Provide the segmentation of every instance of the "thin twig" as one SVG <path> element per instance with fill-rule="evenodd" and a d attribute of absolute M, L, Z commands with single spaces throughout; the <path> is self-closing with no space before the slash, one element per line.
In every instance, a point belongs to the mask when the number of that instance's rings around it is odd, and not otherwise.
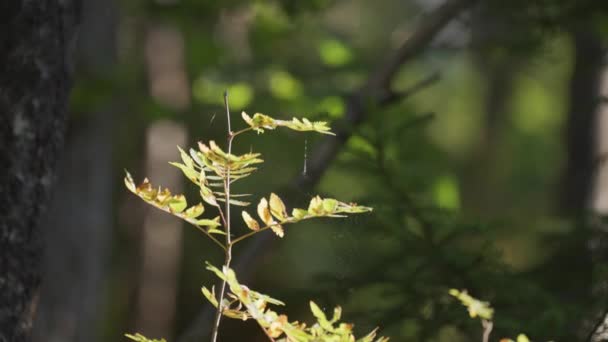
<path fill-rule="evenodd" d="M 229 268 L 232 257 L 231 225 L 230 216 L 230 188 L 231 180 L 229 167 L 227 167 L 227 174 L 224 180 L 225 206 L 225 214 L 224 218 L 225 222 L 226 243 L 225 254 L 225 259 L 223 267 L 225 269 Z M 214 322 L 211 340 L 212 342 L 216 342 L 217 340 L 223 309 L 223 299 L 225 295 L 227 280 L 223 278 L 218 296 L 218 306 Z M 224 94 L 224 99 L 226 111 L 228 132 L 227 137 L 227 153 L 231 155 L 232 149 L 232 143 L 235 136 L 231 129 L 231 122 L 227 90 Z"/>
<path fill-rule="evenodd" d="M 202 227 L 195 224 L 192 224 L 193 226 L 206 235 L 214 242 L 219 246 L 225 251 L 227 247 L 225 246 L 218 240 L 206 230 Z"/>
<path fill-rule="evenodd" d="M 263 326 L 258 322 L 258 323 L 260 327 L 269 339 L 272 342 L 276 342 L 275 340 Z"/>

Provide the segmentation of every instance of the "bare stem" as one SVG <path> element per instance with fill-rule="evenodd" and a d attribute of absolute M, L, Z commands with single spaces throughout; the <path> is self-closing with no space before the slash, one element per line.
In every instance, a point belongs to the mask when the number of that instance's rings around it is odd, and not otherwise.
<path fill-rule="evenodd" d="M 265 227 L 258 229 L 260 230 L 252 231 L 250 232 L 240 236 L 232 241 L 230 247 L 234 246 L 235 244 L 244 240 L 256 234 L 266 230 L 270 228 L 272 226 L 267 226 Z"/>
<path fill-rule="evenodd" d="M 227 175 L 223 182 L 224 186 L 224 191 L 226 200 L 225 205 L 225 215 L 224 213 L 226 239 L 225 244 L 226 245 L 225 252 L 225 259 L 223 267 L 225 269 L 230 266 L 232 255 L 230 208 L 230 186 L 231 182 L 230 178 L 230 169 L 227 169 Z M 226 280 L 223 279 L 218 296 L 218 306 L 214 322 L 211 340 L 213 342 L 217 341 L 218 334 L 223 310 L 223 300 L 226 290 Z M 224 94 L 224 101 L 226 110 L 228 131 L 227 136 L 227 153 L 231 155 L 232 147 L 232 143 L 235 136 L 231 129 L 231 122 L 227 90 Z"/>
<path fill-rule="evenodd" d="M 227 247 L 225 246 L 212 235 L 204 228 L 195 224 L 192 224 L 193 226 L 206 235 L 215 243 L 221 248 L 225 251 L 226 251 Z"/>
<path fill-rule="evenodd" d="M 488 320 L 484 320 L 486 319 L 482 320 L 482 327 L 484 328 L 482 338 L 482 342 L 489 342 L 489 340 L 490 334 L 493 328 L 493 322 Z"/>
<path fill-rule="evenodd" d="M 272 342 L 276 342 L 276 341 L 262 325 L 258 323 L 263 331 L 269 339 Z"/>
<path fill-rule="evenodd" d="M 251 126 L 246 128 L 242 129 L 238 131 L 232 133 L 232 136 L 235 137 L 241 134 L 252 130 Z"/>

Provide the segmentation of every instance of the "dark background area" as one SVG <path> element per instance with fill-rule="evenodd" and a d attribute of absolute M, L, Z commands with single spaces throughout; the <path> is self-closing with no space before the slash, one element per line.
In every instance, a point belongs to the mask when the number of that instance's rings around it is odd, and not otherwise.
<path fill-rule="evenodd" d="M 236 264 L 243 283 L 288 303 L 286 310 L 292 319 L 311 320 L 307 302 L 312 298 L 326 310 L 341 304 L 345 320 L 354 322 L 359 335 L 378 326 L 395 341 L 478 341 L 481 328 L 446 291 L 458 287 L 491 302 L 496 310 L 494 339 L 524 332 L 534 340 L 576 341 L 593 340 L 590 334 L 607 310 L 606 226 L 602 218 L 608 211 L 608 171 L 604 163 L 608 147 L 607 71 L 608 13 L 604 1 L 460 1 L 437 23 L 437 9 L 443 1 L 415 0 L 206 1 L 202 0 L 84 0 L 65 147 L 59 162 L 58 179 L 42 224 L 44 237 L 43 280 L 34 327 L 35 341 L 121 341 L 127 331 L 180 342 L 206 339 L 212 312 L 200 289 L 217 281 L 204 267 L 205 260 L 220 265 L 222 254 L 204 235 L 140 201 L 123 187 L 124 170 L 187 195 L 193 203 L 199 192 L 168 162 L 180 159 L 176 146 L 190 147 L 200 140 L 224 141 L 226 130 L 222 92 L 228 89 L 234 127 L 241 127 L 240 110 L 286 119 L 295 116 L 330 122 L 344 140 L 335 157 L 319 162 L 324 137 L 281 130 L 238 137 L 235 152 L 261 151 L 266 162 L 259 172 L 236 186 L 236 190 L 260 197 L 274 191 L 289 196 L 289 206 L 304 204 L 316 193 L 374 207 L 374 213 L 349 218 L 307 222 L 288 227 L 282 240 L 268 232 L 236 247 Z M 221 341 L 264 341 L 254 324 L 224 320 Z M 391 69 L 392 57 L 414 38 L 423 39 Z"/>

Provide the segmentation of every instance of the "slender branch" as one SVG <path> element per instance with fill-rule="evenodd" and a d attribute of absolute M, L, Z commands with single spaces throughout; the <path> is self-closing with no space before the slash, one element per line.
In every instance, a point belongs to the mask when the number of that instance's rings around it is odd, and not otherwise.
<path fill-rule="evenodd" d="M 251 126 L 246 128 L 242 129 L 238 131 L 232 133 L 233 138 L 241 134 L 252 130 Z"/>
<path fill-rule="evenodd" d="M 230 203 L 231 172 L 229 167 L 227 167 L 227 175 L 223 182 L 224 183 L 225 203 L 225 213 L 224 217 L 226 238 L 225 259 L 223 267 L 226 268 L 230 267 L 232 256 L 231 226 Z M 216 342 L 217 340 L 223 309 L 223 299 L 225 295 L 227 283 L 226 279 L 223 278 L 218 296 L 218 306 L 213 327 L 211 341 Z M 224 92 L 224 101 L 226 110 L 228 131 L 227 136 L 227 153 L 232 154 L 232 143 L 235 136 L 231 129 L 231 122 L 227 91 Z"/>
<path fill-rule="evenodd" d="M 397 51 L 370 76 L 364 86 L 350 97 L 348 102 L 344 121 L 341 128 L 335 137 L 327 137 L 315 151 L 309 155 L 316 157 L 308 163 L 307 174 L 295 177 L 292 183 L 292 188 L 304 190 L 310 189 L 316 185 L 341 148 L 349 138 L 355 128 L 364 120 L 366 112 L 370 105 L 386 105 L 390 103 L 391 94 L 390 89 L 393 79 L 401 66 L 423 52 L 436 35 L 440 31 L 454 18 L 474 4 L 478 0 L 448 0 L 420 20 L 420 24 L 417 28 Z M 246 267 L 252 272 L 251 261 L 262 251 L 267 249 L 271 240 L 262 236 L 254 241 L 241 255 L 235 268 L 243 279 L 247 277 L 245 272 L 238 272 Z M 193 321 L 186 331 L 180 338 L 179 342 L 185 342 L 203 335 L 209 328 L 209 311 L 203 310 Z M 412 92 L 407 93 L 401 96 L 410 96 Z"/>
<path fill-rule="evenodd" d="M 240 242 L 256 234 L 269 229 L 272 226 L 267 226 L 263 227 L 258 230 L 249 232 L 249 233 L 242 235 L 232 241 L 231 245 L 233 246 L 239 242 Z"/>
<path fill-rule="evenodd" d="M 293 218 L 289 219 L 285 220 L 287 221 L 278 222 L 275 224 L 269 225 L 262 227 L 257 230 L 244 234 L 233 240 L 232 239 L 231 245 L 233 246 L 237 243 L 242 241 L 252 236 L 267 230 L 276 225 L 281 225 L 300 222 L 302 220 L 295 220 Z"/>
<path fill-rule="evenodd" d="M 227 221 L 222 209 L 220 205 L 219 204 L 215 207 L 217 208 L 222 221 L 225 228 L 227 225 Z"/>
<path fill-rule="evenodd" d="M 258 322 L 258 323 L 260 327 L 271 342 L 276 342 L 275 340 L 262 325 Z"/>

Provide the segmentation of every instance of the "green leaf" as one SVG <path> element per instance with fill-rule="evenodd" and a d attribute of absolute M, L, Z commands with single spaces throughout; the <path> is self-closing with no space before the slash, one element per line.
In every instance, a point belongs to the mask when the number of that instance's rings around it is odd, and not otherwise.
<path fill-rule="evenodd" d="M 207 231 L 210 235 L 211 234 L 226 235 L 226 232 L 223 231 L 218 229 L 212 228 Z"/>
<path fill-rule="evenodd" d="M 138 342 L 166 342 L 166 340 L 164 339 L 149 339 L 142 335 L 138 333 L 134 335 L 129 334 L 125 334 L 125 337 Z"/>
<path fill-rule="evenodd" d="M 200 186 L 200 194 L 202 199 L 207 203 L 214 206 L 218 206 L 218 204 L 212 190 L 204 186 Z"/>
<path fill-rule="evenodd" d="M 292 211 L 292 215 L 295 219 L 300 220 L 307 216 L 308 215 L 308 211 L 303 209 L 298 208 L 294 208 Z"/>
<path fill-rule="evenodd" d="M 220 217 L 219 216 L 212 219 L 205 219 L 195 220 L 194 223 L 199 226 L 205 226 L 213 228 L 217 227 L 221 225 L 219 221 L 220 219 Z"/>
<path fill-rule="evenodd" d="M 316 215 L 320 215 L 323 214 L 323 203 L 322 199 L 318 196 L 312 198 L 309 204 L 308 211 L 308 212 Z"/>
<path fill-rule="evenodd" d="M 192 158 L 179 146 L 177 146 L 178 149 L 180 153 L 181 158 L 185 166 L 189 168 L 193 168 L 194 167 L 194 163 Z"/>
<path fill-rule="evenodd" d="M 192 167 L 189 167 L 183 164 L 175 162 L 169 162 L 169 164 L 178 168 L 182 171 L 185 176 L 195 184 L 199 184 L 199 176 L 201 174 Z"/>
<path fill-rule="evenodd" d="M 187 218 L 196 218 L 203 214 L 204 212 L 204 207 L 201 202 L 198 204 L 189 208 L 184 212 L 184 216 Z"/>
<path fill-rule="evenodd" d="M 323 210 L 327 213 L 332 213 L 336 210 L 338 203 L 338 201 L 334 199 L 328 198 L 324 199 L 323 198 L 322 207 L 323 205 Z"/>
<path fill-rule="evenodd" d="M 312 301 L 309 302 L 309 303 L 311 311 L 316 318 L 320 321 L 327 321 L 326 315 L 324 313 L 318 306 L 317 304 Z"/>
<path fill-rule="evenodd" d="M 474 318 L 478 316 L 483 319 L 490 320 L 492 319 L 494 311 L 490 306 L 490 303 L 488 302 L 481 301 L 469 295 L 466 290 L 460 291 L 456 289 L 450 289 L 449 294 L 455 297 L 461 301 L 461 302 L 467 309 L 471 318 Z"/>
<path fill-rule="evenodd" d="M 181 195 L 176 195 L 178 196 L 174 196 L 168 201 L 168 205 L 172 212 L 177 213 L 181 213 L 187 206 L 187 202 L 185 196 Z"/>
<path fill-rule="evenodd" d="M 206 299 L 216 308 L 218 307 L 218 303 L 215 295 L 215 291 L 212 289 L 210 292 L 206 287 L 202 287 L 202 292 Z"/>
<path fill-rule="evenodd" d="M 242 206 L 245 207 L 250 205 L 252 203 L 233 199 L 231 198 L 229 202 L 230 204 L 238 206 Z M 225 198 L 217 198 L 218 201 L 224 202 L 226 201 Z"/>

